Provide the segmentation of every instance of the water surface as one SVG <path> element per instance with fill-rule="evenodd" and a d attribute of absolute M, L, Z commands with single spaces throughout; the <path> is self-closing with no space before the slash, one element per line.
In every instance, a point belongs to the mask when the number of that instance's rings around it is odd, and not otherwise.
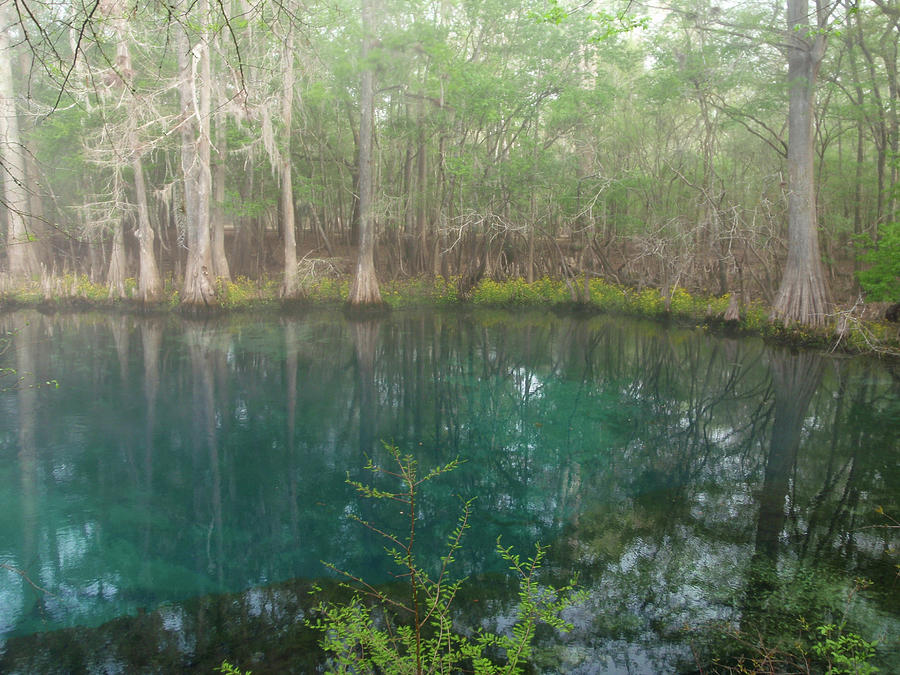
<path fill-rule="evenodd" d="M 775 635 L 798 629 L 798 618 L 824 623 L 843 620 L 880 644 L 878 658 L 884 673 L 897 666 L 900 593 L 896 531 L 878 511 L 900 515 L 900 377 L 895 366 L 872 360 L 787 352 L 751 339 L 730 339 L 619 318 L 527 314 L 401 313 L 360 324 L 335 314 L 315 312 L 286 316 L 240 316 L 200 322 L 99 314 L 45 316 L 19 312 L 0 319 L 12 336 L 0 360 L 7 369 L 0 404 L 0 602 L 0 672 L 206 672 L 226 657 L 255 672 L 313 672 L 320 657 L 302 620 L 310 611 L 309 586 L 327 580 L 324 559 L 382 585 L 393 581 L 380 543 L 347 518 L 348 513 L 400 527 L 403 516 L 357 497 L 345 478 L 365 479 L 366 460 L 386 461 L 385 440 L 413 454 L 426 468 L 460 456 L 464 466 L 431 486 L 419 505 L 421 551 L 439 552 L 463 498 L 476 497 L 470 532 L 456 570 L 471 579 L 457 607 L 459 624 L 505 630 L 512 619 L 515 587 L 494 551 L 497 536 L 527 553 L 536 541 L 552 546 L 545 580 L 560 583 L 576 571 L 589 599 L 570 612 L 576 630 L 564 637 L 544 631 L 534 666 L 538 672 L 669 672 L 696 669 L 715 626 Z"/>

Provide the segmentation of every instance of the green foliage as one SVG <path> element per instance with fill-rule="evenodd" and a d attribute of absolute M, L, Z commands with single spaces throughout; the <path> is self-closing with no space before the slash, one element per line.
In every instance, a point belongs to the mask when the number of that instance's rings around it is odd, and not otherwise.
<path fill-rule="evenodd" d="M 567 304 L 571 302 L 569 292 L 562 281 L 543 278 L 530 284 L 519 278 L 503 282 L 485 279 L 472 291 L 471 302 L 478 306 L 512 307 Z M 600 277 L 589 280 L 590 295 L 589 306 L 602 311 L 626 313 L 651 318 L 658 317 L 666 313 L 666 302 L 659 290 L 649 287 L 637 290 L 610 283 Z M 692 296 L 686 289 L 679 287 L 672 292 L 669 302 L 669 313 L 680 318 L 701 321 L 710 316 L 722 316 L 727 308 L 730 295 L 715 297 Z M 575 278 L 571 283 L 580 290 L 584 287 L 584 278 Z"/>
<path fill-rule="evenodd" d="M 751 572 L 759 585 L 744 602 L 742 628 L 726 627 L 713 627 L 711 643 L 706 647 L 712 655 L 712 671 L 744 674 L 785 672 L 870 675 L 879 671 L 870 661 L 875 655 L 876 641 L 868 641 L 847 627 L 856 595 L 871 584 L 867 580 L 859 579 L 845 592 L 843 604 L 833 601 L 842 595 L 827 574 L 780 575 L 776 570 L 764 565 Z M 834 616 L 842 617 L 838 623 L 833 620 Z"/>
<path fill-rule="evenodd" d="M 177 309 L 180 305 L 180 294 L 178 290 L 172 290 L 169 296 L 169 300 L 168 305 L 170 309 Z"/>
<path fill-rule="evenodd" d="M 266 277 L 256 282 L 244 276 L 240 276 L 230 282 L 222 278 L 216 279 L 216 297 L 220 306 L 229 309 L 245 309 L 271 303 L 277 295 L 277 282 Z"/>
<path fill-rule="evenodd" d="M 706 304 L 704 310 L 708 316 L 720 317 L 724 317 L 728 307 L 731 297 L 731 293 L 727 293 L 719 297 L 711 297 L 706 299 Z M 700 297 L 699 301 L 702 303 L 704 299 Z M 695 308 L 698 302 L 695 299 Z"/>
<path fill-rule="evenodd" d="M 657 316 L 661 314 L 665 311 L 665 303 L 659 291 L 654 288 L 646 288 L 630 296 L 630 306 L 635 313 L 645 316 Z"/>
<path fill-rule="evenodd" d="M 465 298 L 459 291 L 459 278 L 438 276 L 388 281 L 382 285 L 382 299 L 392 308 L 446 307 L 470 304 L 476 307 L 509 309 L 566 307 L 573 305 L 570 287 L 582 296 L 585 284 L 583 276 L 565 281 L 544 277 L 529 284 L 522 277 L 499 281 L 484 279 Z M 596 277 L 589 279 L 590 298 L 579 297 L 578 307 L 601 312 L 618 313 L 653 319 L 668 316 L 685 323 L 714 324 L 722 319 L 729 304 L 730 293 L 719 297 L 692 294 L 682 286 L 673 289 L 668 300 L 656 288 L 635 289 Z M 817 330 L 785 326 L 770 320 L 770 309 L 759 300 L 742 305 L 738 330 L 798 346 L 839 348 L 855 353 L 863 352 L 896 353 L 898 339 L 890 327 L 880 323 L 867 323 L 852 317 L 846 322 L 846 330 L 836 338 L 834 326 Z M 92 283 L 87 275 L 66 275 L 25 282 L 5 292 L 0 298 L 15 305 L 42 307 L 52 306 L 87 305 L 101 307 L 126 306 L 137 297 L 137 281 L 131 277 L 125 280 L 126 300 L 110 298 L 106 285 Z M 277 280 L 266 277 L 256 281 L 240 276 L 232 282 L 219 279 L 216 283 L 217 307 L 229 310 L 243 310 L 276 305 L 280 299 L 280 285 Z M 314 305 L 334 306 L 347 302 L 351 280 L 332 266 L 323 272 L 312 270 L 301 279 L 302 302 Z M 171 279 L 167 279 L 159 308 L 180 309 L 180 293 Z M 881 261 L 895 269 L 898 263 L 886 254 Z M 891 287 L 883 274 L 878 287 Z"/>
<path fill-rule="evenodd" d="M 67 274 L 60 276 L 46 276 L 39 282 L 28 282 L 21 284 L 10 293 L 10 297 L 14 302 L 26 305 L 56 304 L 63 305 L 72 301 L 83 302 L 99 305 L 115 304 L 118 299 L 110 299 L 108 287 L 104 284 L 93 283 L 87 275 L 78 275 Z M 126 294 L 132 288 L 126 279 Z"/>
<path fill-rule="evenodd" d="M 675 315 L 690 317 L 694 315 L 698 309 L 696 300 L 687 290 L 681 287 L 677 287 L 671 294 L 670 301 L 670 312 Z"/>
<path fill-rule="evenodd" d="M 858 272 L 858 278 L 861 286 L 866 293 L 868 299 L 875 301 L 895 301 L 900 300 L 900 222 L 884 224 L 880 230 L 880 239 L 876 245 L 862 252 L 859 257 L 863 263 L 870 266 L 866 269 Z"/>
<path fill-rule="evenodd" d="M 809 674 L 822 672 L 828 675 L 872 675 L 880 670 L 869 662 L 874 656 L 876 642 L 870 642 L 851 632 L 843 632 L 841 628 L 833 624 L 816 627 L 812 644 L 801 635 L 788 644 L 780 647 L 763 641 L 761 636 L 753 638 L 737 630 L 726 630 L 721 634 L 731 649 L 738 649 L 742 653 L 731 658 L 718 659 L 713 662 L 711 672 L 750 674 L 792 672 Z M 800 627 L 805 632 L 810 628 L 801 622 Z"/>
<path fill-rule="evenodd" d="M 307 299 L 311 302 L 319 304 L 333 304 L 346 302 L 349 297 L 349 293 L 350 279 L 345 279 L 325 277 L 312 282 L 306 289 Z"/>
<path fill-rule="evenodd" d="M 237 667 L 233 665 L 227 661 L 223 661 L 219 667 L 214 670 L 217 672 L 222 673 L 226 675 L 252 675 L 252 671 L 243 671 Z"/>
<path fill-rule="evenodd" d="M 827 674 L 846 674 L 867 675 L 879 671 L 867 662 L 875 655 L 875 641 L 870 642 L 853 633 L 845 633 L 842 626 L 829 624 L 817 627 L 820 640 L 813 645 L 812 652 L 827 664 Z"/>
<path fill-rule="evenodd" d="M 36 283 L 30 282 L 21 283 L 6 293 L 6 298 L 15 304 L 28 305 L 37 305 L 42 303 L 45 299 L 44 294 L 43 295 L 40 288 Z M 67 293 L 65 297 L 69 297 Z"/>
<path fill-rule="evenodd" d="M 482 280 L 472 292 L 471 299 L 472 303 L 479 306 L 512 307 L 546 304 L 560 304 L 568 301 L 569 297 L 564 284 L 560 281 L 550 279 L 545 277 L 529 285 L 523 278 L 517 278 L 502 282 L 486 279 Z"/>
<path fill-rule="evenodd" d="M 83 298 L 87 300 L 98 301 L 104 301 L 108 296 L 108 289 L 105 285 L 101 284 L 92 283 L 87 275 L 83 275 L 71 280 L 72 286 L 71 296 Z"/>
<path fill-rule="evenodd" d="M 623 288 L 617 285 L 611 284 L 600 278 L 595 278 L 590 281 L 591 302 L 604 310 L 624 312 L 628 309 L 628 294 Z"/>
<path fill-rule="evenodd" d="M 741 312 L 741 327 L 751 332 L 759 333 L 764 331 L 768 325 L 768 318 L 770 310 L 766 306 L 759 302 L 752 302 L 743 306 Z"/>
<path fill-rule="evenodd" d="M 640 18 L 631 16 L 623 12 L 613 14 L 603 11 L 595 13 L 581 13 L 580 15 L 586 21 L 596 24 L 599 28 L 590 38 L 590 42 L 600 42 L 622 33 L 626 33 L 639 28 L 646 28 L 649 24 L 649 17 Z M 542 12 L 530 11 L 528 17 L 540 23 L 544 23 L 559 26 L 572 16 L 567 10 L 560 6 L 558 0 L 548 0 L 546 9 Z"/>
<path fill-rule="evenodd" d="M 438 276 L 432 279 L 424 278 L 402 281 L 393 281 L 382 285 L 381 290 L 382 300 L 393 308 L 404 308 L 426 306 L 450 306 L 459 303 L 458 279 L 453 277 L 448 279 Z"/>
<path fill-rule="evenodd" d="M 515 623 L 508 633 L 497 635 L 477 629 L 467 635 L 454 628 L 451 609 L 464 578 L 453 578 L 450 572 L 465 533 L 469 529 L 472 500 L 463 501 L 456 527 L 448 536 L 445 551 L 438 559 L 435 574 L 426 570 L 433 563 L 416 552 L 417 505 L 421 485 L 457 468 L 461 462 L 457 459 L 422 474 L 412 454 L 402 455 L 396 445 L 384 444 L 396 468 L 387 469 L 368 462 L 366 469 L 400 487 L 395 491 L 347 479 L 348 483 L 366 498 L 397 502 L 410 515 L 407 535 L 394 534 L 356 516 L 350 517 L 386 540 L 386 553 L 400 570 L 399 578 L 408 579 L 408 594 L 404 597 L 379 590 L 361 578 L 329 564 L 329 568 L 346 577 L 357 592 L 348 604 L 320 603 L 317 607 L 318 617 L 309 623 L 323 634 L 320 644 L 330 657 L 327 673 L 384 673 L 401 675 L 426 672 L 452 673 L 464 670 L 484 675 L 496 673 L 521 673 L 532 652 L 532 645 L 537 625 L 543 622 L 562 633 L 572 628 L 559 615 L 584 595 L 575 589 L 575 579 L 558 589 L 542 586 L 537 578 L 548 548 L 537 545 L 533 556 L 525 560 L 498 541 L 496 550 L 519 580 L 518 604 Z"/>
<path fill-rule="evenodd" d="M 558 0 L 549 0 L 547 9 L 542 12 L 529 11 L 529 17 L 539 22 L 559 25 L 569 17 L 569 13 L 559 5 Z"/>

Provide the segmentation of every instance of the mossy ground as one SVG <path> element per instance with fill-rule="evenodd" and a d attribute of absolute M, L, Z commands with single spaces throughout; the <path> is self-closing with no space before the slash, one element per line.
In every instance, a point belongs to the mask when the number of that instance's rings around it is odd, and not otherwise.
<path fill-rule="evenodd" d="M 837 330 L 838 316 L 824 328 L 788 326 L 769 320 L 770 308 L 757 300 L 741 304 L 739 322 L 723 320 L 731 296 L 695 296 L 683 288 L 676 288 L 666 297 L 656 288 L 630 288 L 595 278 L 589 281 L 586 293 L 584 279 L 576 279 L 568 284 L 562 280 L 543 278 L 530 283 L 520 278 L 503 281 L 483 280 L 467 292 L 460 291 L 459 279 L 437 277 L 386 281 L 380 287 L 385 306 L 392 309 L 458 307 L 509 309 L 546 309 L 592 313 L 605 312 L 703 326 L 708 329 L 743 335 L 755 335 L 795 347 L 823 348 L 851 353 L 875 353 L 895 358 L 900 357 L 900 340 L 895 326 L 879 322 L 867 322 L 851 317 L 841 335 Z M 105 309 L 146 313 L 179 311 L 181 306 L 178 288 L 168 281 L 160 302 L 147 305 L 136 300 L 137 286 L 135 279 L 126 279 L 124 298 L 111 297 L 107 285 L 92 283 L 86 276 L 66 276 L 37 281 L 0 292 L 0 311 L 28 307 L 46 311 Z M 319 306 L 340 306 L 346 304 L 351 280 L 347 277 L 325 277 L 305 284 L 300 298 L 288 299 L 280 298 L 280 283 L 274 279 L 250 280 L 244 276 L 231 282 L 220 280 L 216 284 L 217 302 L 207 308 L 210 313 Z M 573 303 L 573 288 L 580 299 Z"/>

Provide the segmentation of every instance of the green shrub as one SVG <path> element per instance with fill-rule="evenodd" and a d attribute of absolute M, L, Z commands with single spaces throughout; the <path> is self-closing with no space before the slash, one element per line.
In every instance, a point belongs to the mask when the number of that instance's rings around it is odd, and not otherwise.
<path fill-rule="evenodd" d="M 472 500 L 464 501 L 456 528 L 448 535 L 445 553 L 436 561 L 421 560 L 414 549 L 418 520 L 417 504 L 421 485 L 456 468 L 460 461 L 454 460 L 422 474 L 412 455 L 401 455 L 397 447 L 385 444 L 395 467 L 384 469 L 369 462 L 366 468 L 375 475 L 389 478 L 392 485 L 400 485 L 398 493 L 347 479 L 363 497 L 398 502 L 409 516 L 409 529 L 406 535 L 391 533 L 356 516 L 350 517 L 385 539 L 387 555 L 400 570 L 399 578 L 407 580 L 409 593 L 389 595 L 359 577 L 330 565 L 330 569 L 344 576 L 357 592 L 348 604 L 322 602 L 317 607 L 317 618 L 309 620 L 310 625 L 322 632 L 321 646 L 330 656 L 327 673 L 383 673 L 400 675 L 428 672 L 472 672 L 484 675 L 496 673 L 521 673 L 530 656 L 537 625 L 542 622 L 564 633 L 572 626 L 559 617 L 561 612 L 585 596 L 574 589 L 575 579 L 559 590 L 542 586 L 537 579 L 547 548 L 537 545 L 534 556 L 524 561 L 509 548 L 497 543 L 497 551 L 519 580 L 518 604 L 515 623 L 508 634 L 493 634 L 477 629 L 470 634 L 462 634 L 454 625 L 451 609 L 464 579 L 451 577 L 451 569 L 469 525 Z"/>
<path fill-rule="evenodd" d="M 670 311 L 672 314 L 686 317 L 691 317 L 698 314 L 702 315 L 703 311 L 698 309 L 697 303 L 687 290 L 681 287 L 676 287 L 672 293 L 670 299 Z"/>
<path fill-rule="evenodd" d="M 626 311 L 628 304 L 628 296 L 625 290 L 621 286 L 608 283 L 605 279 L 598 278 L 590 280 L 591 302 L 605 311 L 616 312 L 621 312 Z"/>
<path fill-rule="evenodd" d="M 816 628 L 820 639 L 812 646 L 812 652 L 822 660 L 827 667 L 827 673 L 831 674 L 866 675 L 877 672 L 877 668 L 869 664 L 869 660 L 874 656 L 876 642 L 870 642 L 853 633 L 845 633 L 842 626 L 828 624 Z"/>
<path fill-rule="evenodd" d="M 705 659 L 710 673 L 814 673 L 871 675 L 879 670 L 869 662 L 875 657 L 876 641 L 866 640 L 849 627 L 850 617 L 857 594 L 871 584 L 867 579 L 856 579 L 850 588 L 821 570 L 784 574 L 764 563 L 750 571 L 758 585 L 745 599 L 739 628 L 734 625 L 714 622 L 698 631 L 699 642 L 692 645 L 701 649 L 694 653 L 702 666 Z"/>
<path fill-rule="evenodd" d="M 500 282 L 489 279 L 484 279 L 476 286 L 471 295 L 471 302 L 478 306 L 516 307 L 545 304 L 551 305 L 565 303 L 569 298 L 563 282 L 549 279 L 545 277 L 530 284 L 520 277 Z"/>
<path fill-rule="evenodd" d="M 308 298 L 311 302 L 319 304 L 328 304 L 346 302 L 349 297 L 350 280 L 347 278 L 340 278 L 324 277 L 311 284 L 308 290 Z"/>
<path fill-rule="evenodd" d="M 629 298 L 629 306 L 637 315 L 654 317 L 665 313 L 665 306 L 664 301 L 659 291 L 654 288 L 646 288 L 638 292 L 631 294 Z"/>
<path fill-rule="evenodd" d="M 273 301 L 277 296 L 277 286 L 276 282 L 265 279 L 255 282 L 244 276 L 239 276 L 232 281 L 221 278 L 216 279 L 216 296 L 218 304 L 223 308 L 234 309 L 241 309 Z"/>
<path fill-rule="evenodd" d="M 434 280 L 434 297 L 438 304 L 443 305 L 452 305 L 459 302 L 458 277 L 453 277 L 446 279 L 439 275 Z"/>
<path fill-rule="evenodd" d="M 471 294 L 471 300 L 475 305 L 490 306 L 500 306 L 512 304 L 515 295 L 507 285 L 488 279 L 483 279 L 473 290 Z"/>
<path fill-rule="evenodd" d="M 869 300 L 891 302 L 900 300 L 900 222 L 882 224 L 880 228 L 878 244 L 863 251 L 859 257 L 863 263 L 869 265 L 868 269 L 863 270 L 857 273 L 859 281 Z"/>
<path fill-rule="evenodd" d="M 457 284 L 457 280 L 452 278 L 447 280 L 440 276 L 432 278 L 418 278 L 402 281 L 392 281 L 382 285 L 381 290 L 382 298 L 386 303 L 395 308 L 402 308 L 426 306 L 447 306 L 457 304 L 459 300 Z"/>
<path fill-rule="evenodd" d="M 743 306 L 741 314 L 741 327 L 749 331 L 760 333 L 764 332 L 769 323 L 768 317 L 770 312 L 768 308 L 759 302 L 753 302 Z"/>
<path fill-rule="evenodd" d="M 707 315 L 713 317 L 724 317 L 729 305 L 731 297 L 730 292 L 718 297 L 713 296 L 705 299 L 696 300 L 698 312 L 701 308 L 700 305 L 703 305 L 702 311 Z"/>

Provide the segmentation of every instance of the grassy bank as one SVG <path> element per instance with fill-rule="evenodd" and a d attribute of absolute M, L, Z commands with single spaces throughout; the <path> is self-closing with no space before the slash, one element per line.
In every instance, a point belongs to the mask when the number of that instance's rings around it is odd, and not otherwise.
<path fill-rule="evenodd" d="M 900 345 L 896 325 L 860 319 L 859 312 L 836 312 L 827 327 L 821 329 L 787 326 L 769 320 L 770 308 L 757 300 L 739 304 L 739 320 L 726 321 L 725 316 L 732 298 L 727 294 L 721 297 L 693 295 L 683 288 L 676 288 L 667 296 L 654 288 L 636 289 L 613 284 L 599 278 L 591 279 L 586 287 L 582 278 L 569 285 L 561 280 L 545 278 L 529 283 L 520 278 L 503 281 L 483 280 L 467 293 L 460 292 L 458 280 L 438 277 L 388 281 L 381 285 L 382 299 L 392 309 L 447 307 L 522 308 L 544 308 L 562 311 L 605 312 L 693 325 L 740 334 L 755 335 L 794 346 L 833 349 L 849 353 L 874 353 L 894 357 L 900 356 Z M 0 309 L 35 308 L 44 311 L 91 309 L 149 312 L 178 312 L 181 306 L 178 289 L 168 282 L 161 302 L 147 306 L 136 301 L 136 281 L 126 280 L 126 298 L 111 298 L 105 285 L 91 283 L 87 277 L 65 276 L 0 291 Z M 242 311 L 309 306 L 340 306 L 347 301 L 350 278 L 325 277 L 305 284 L 302 299 L 286 301 L 279 296 L 279 281 L 271 279 L 254 281 L 241 277 L 232 282 L 218 281 L 216 302 L 208 311 Z M 573 289 L 577 289 L 578 301 L 572 301 Z"/>

